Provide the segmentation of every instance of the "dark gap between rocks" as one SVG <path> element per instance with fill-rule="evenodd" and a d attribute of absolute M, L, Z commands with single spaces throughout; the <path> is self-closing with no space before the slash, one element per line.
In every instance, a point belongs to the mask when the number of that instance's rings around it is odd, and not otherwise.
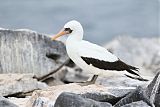
<path fill-rule="evenodd" d="M 67 66 L 72 68 L 75 67 L 75 63 L 70 59 L 69 59 L 68 63 L 64 64 Z"/>
<path fill-rule="evenodd" d="M 6 97 L 4 98 L 12 97 L 21 98 L 25 98 L 26 96 L 24 93 L 20 92 L 19 93 L 11 94 L 3 97 Z"/>
<path fill-rule="evenodd" d="M 46 58 L 47 57 L 56 61 L 57 60 L 60 58 L 60 55 L 56 54 L 46 54 Z"/>
<path fill-rule="evenodd" d="M 66 84 L 75 83 L 67 80 L 66 80 L 62 79 L 62 81 Z"/>
<path fill-rule="evenodd" d="M 47 83 L 51 81 L 54 81 L 56 79 L 52 77 L 49 77 L 41 81 Z"/>
<path fill-rule="evenodd" d="M 9 97 L 22 98 L 26 98 L 26 96 L 31 96 L 33 92 L 34 91 L 35 91 L 34 89 L 33 91 L 25 92 L 20 92 L 12 94 L 5 96 L 3 97 L 7 98 Z"/>
<path fill-rule="evenodd" d="M 103 102 L 107 102 L 111 104 L 112 104 L 112 107 L 114 105 L 123 98 L 125 97 L 119 97 L 117 98 L 113 99 L 115 100 L 111 99 L 106 101 L 101 101 Z"/>

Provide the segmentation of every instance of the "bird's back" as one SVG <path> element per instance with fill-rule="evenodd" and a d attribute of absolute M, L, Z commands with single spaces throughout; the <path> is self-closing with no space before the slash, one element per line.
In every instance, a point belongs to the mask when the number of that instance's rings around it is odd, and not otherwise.
<path fill-rule="evenodd" d="M 96 58 L 97 59 L 106 61 L 113 62 L 119 59 L 114 55 L 111 53 L 106 49 L 105 48 L 95 44 L 91 43 L 87 41 L 84 41 L 84 40 L 80 42 L 79 45 L 79 52 L 78 50 L 79 55 L 83 56 L 88 57 Z"/>

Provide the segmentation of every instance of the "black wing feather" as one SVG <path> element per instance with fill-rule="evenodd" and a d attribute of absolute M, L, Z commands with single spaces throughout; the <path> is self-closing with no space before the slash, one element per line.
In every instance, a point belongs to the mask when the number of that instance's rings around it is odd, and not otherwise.
<path fill-rule="evenodd" d="M 121 61 L 120 59 L 114 62 L 109 62 L 101 60 L 95 59 L 96 58 L 82 57 L 81 55 L 81 57 L 88 65 L 92 64 L 91 65 L 100 69 L 107 70 L 114 70 L 121 71 L 125 70 L 130 73 L 134 75 L 140 76 L 135 72 L 133 70 L 139 71 L 138 70 L 138 68 L 131 66 Z"/>

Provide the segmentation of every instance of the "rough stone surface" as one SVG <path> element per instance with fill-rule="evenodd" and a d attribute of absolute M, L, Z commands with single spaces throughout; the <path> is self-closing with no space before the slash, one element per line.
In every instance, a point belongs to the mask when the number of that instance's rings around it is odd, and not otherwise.
<path fill-rule="evenodd" d="M 19 107 L 26 107 L 26 104 L 29 99 L 29 97 L 23 98 L 21 98 L 9 97 L 8 100 L 13 103 L 17 105 Z M 1 107 L 1 106 L 0 105 L 0 107 Z"/>
<path fill-rule="evenodd" d="M 134 107 L 138 106 L 145 107 L 159 107 L 159 100 L 160 102 L 159 95 L 160 73 L 159 71 L 151 83 L 146 87 L 146 85 L 138 86 L 135 90 L 135 87 L 129 87 L 125 86 L 120 87 L 120 86 L 111 87 L 107 87 L 100 85 L 95 85 L 81 86 L 77 84 L 71 84 L 56 86 L 50 87 L 46 89 L 37 91 L 35 91 L 28 101 L 27 104 L 28 107 L 30 106 L 37 107 L 53 107 L 54 105 L 59 106 L 63 106 L 63 104 L 66 104 L 68 106 L 74 105 L 78 103 L 86 105 L 94 104 L 98 106 L 96 107 L 100 107 L 104 105 L 109 103 L 113 105 L 115 107 Z M 70 92 L 67 94 L 61 94 L 64 92 Z M 105 103 L 99 103 L 101 102 L 107 102 Z M 70 99 L 65 99 L 68 98 Z"/>
<path fill-rule="evenodd" d="M 107 87 L 123 87 L 121 86 L 126 87 L 136 87 L 140 86 L 145 87 L 151 82 L 149 81 L 141 81 L 129 78 L 125 76 L 111 76 L 109 77 L 98 77 L 98 78 L 96 82 L 96 83 Z M 152 76 L 149 80 L 153 80 L 151 78 L 153 78 Z"/>
<path fill-rule="evenodd" d="M 99 102 L 88 98 L 84 98 L 79 95 L 73 93 L 69 93 L 65 92 L 61 94 L 60 95 L 57 99 L 55 104 L 54 107 L 112 107 L 112 105 L 106 102 Z"/>
<path fill-rule="evenodd" d="M 62 85 L 49 87 L 48 89 L 36 91 L 32 94 L 32 96 L 29 100 L 27 104 L 28 107 L 30 106 L 37 105 L 37 103 L 41 102 L 49 104 L 51 103 L 55 103 L 56 100 L 59 95 L 63 92 L 69 92 L 81 95 L 83 97 L 99 101 L 107 101 L 111 103 L 115 103 L 111 101 L 113 101 L 118 100 L 125 95 L 130 92 L 136 89 L 134 88 L 136 87 L 106 87 L 98 85 L 95 85 L 81 86 L 73 83 L 73 84 Z M 115 92 L 112 90 L 119 90 L 116 95 L 112 94 Z M 123 94 L 118 94 L 118 92 L 120 92 L 123 91 Z M 42 100 L 44 101 L 39 100 L 41 98 L 45 99 L 46 100 Z M 43 102 L 46 101 L 48 102 Z M 38 98 L 38 101 L 37 100 Z"/>
<path fill-rule="evenodd" d="M 18 107 L 18 106 L 12 103 L 7 99 L 3 97 L 0 97 L 0 107 Z"/>
<path fill-rule="evenodd" d="M 88 74 L 87 74 L 82 71 L 83 70 L 78 67 L 77 66 L 73 67 L 72 68 L 70 67 L 66 67 L 66 70 L 67 72 L 64 78 L 63 79 L 64 82 L 68 83 L 79 82 L 85 81 L 90 77 L 88 76 L 93 76 Z"/>
<path fill-rule="evenodd" d="M 135 38 L 127 36 L 121 36 L 117 38 L 116 38 L 104 46 L 108 49 L 121 59 L 126 62 L 132 65 L 136 66 L 140 68 L 140 73 L 142 73 L 144 75 L 155 75 L 157 70 L 155 69 L 159 68 L 160 64 L 160 37 L 154 38 Z"/>
<path fill-rule="evenodd" d="M 33 104 L 28 106 L 28 103 L 26 107 L 54 107 L 54 102 L 51 101 L 47 98 L 43 97 L 40 97 L 36 98 L 36 99 L 33 103 Z"/>
<path fill-rule="evenodd" d="M 67 68 L 68 67 L 64 66 L 62 68 L 53 74 L 44 79 L 43 82 L 45 82 L 47 85 L 52 86 L 61 85 L 65 84 L 63 81 L 63 80 L 68 72 Z"/>
<path fill-rule="evenodd" d="M 159 107 L 160 105 L 160 93 L 159 95 L 160 91 L 160 71 L 159 71 L 153 80 L 147 87 L 147 88 L 138 87 L 136 90 L 129 94 L 125 97 L 123 98 L 113 106 L 117 107 L 122 106 L 133 102 L 142 100 L 148 104 L 150 106 L 155 107 Z"/>
<path fill-rule="evenodd" d="M 146 103 L 142 101 L 136 101 L 138 102 L 133 102 L 129 104 L 127 104 L 123 106 L 120 107 L 152 107 L 150 106 Z"/>
<path fill-rule="evenodd" d="M 159 71 L 151 83 L 150 83 L 145 91 L 146 95 L 150 100 L 150 101 L 153 105 L 154 103 L 156 107 L 160 107 L 160 69 Z"/>
<path fill-rule="evenodd" d="M 123 106 L 127 104 L 131 104 L 130 103 L 143 100 L 145 102 L 149 105 L 151 106 L 154 105 L 150 103 L 152 102 L 150 102 L 148 97 L 145 95 L 144 91 L 145 89 L 141 87 L 138 87 L 137 89 L 129 94 L 125 97 L 123 98 L 114 105 L 114 107 L 119 107 Z"/>
<path fill-rule="evenodd" d="M 37 89 L 42 89 L 47 88 L 47 85 L 45 83 L 39 82 L 35 79 L 33 79 L 33 75 L 29 74 L 0 74 L 0 96 L 11 96 L 15 94 L 26 93 L 26 92 L 30 92 Z"/>
<path fill-rule="evenodd" d="M 37 78 L 40 78 L 51 73 L 52 72 L 57 71 L 57 69 L 63 65 L 68 59 L 68 57 L 66 54 L 65 47 L 63 43 L 58 41 L 51 41 L 49 37 L 42 34 L 39 34 L 33 31 L 25 30 L 10 30 L 0 29 L 0 73 L 34 73 Z"/>

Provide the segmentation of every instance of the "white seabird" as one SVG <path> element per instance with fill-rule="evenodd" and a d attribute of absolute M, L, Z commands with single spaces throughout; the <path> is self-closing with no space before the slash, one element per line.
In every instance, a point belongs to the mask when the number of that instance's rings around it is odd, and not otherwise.
<path fill-rule="evenodd" d="M 104 76 L 119 75 L 125 75 L 128 77 L 144 81 L 146 80 L 141 77 L 138 72 L 138 68 L 135 67 L 127 64 L 122 61 L 106 49 L 102 47 L 84 40 L 83 39 L 83 29 L 81 24 L 77 21 L 73 20 L 74 21 L 70 21 L 64 25 L 64 27 L 58 34 L 51 38 L 54 40 L 59 37 L 63 35 L 69 35 L 66 42 L 66 48 L 68 55 L 73 62 L 85 71 L 86 71 L 89 73 L 94 74 L 93 78 L 89 81 L 86 83 L 89 84 L 95 83 L 96 79 L 97 79 L 98 75 Z"/>

